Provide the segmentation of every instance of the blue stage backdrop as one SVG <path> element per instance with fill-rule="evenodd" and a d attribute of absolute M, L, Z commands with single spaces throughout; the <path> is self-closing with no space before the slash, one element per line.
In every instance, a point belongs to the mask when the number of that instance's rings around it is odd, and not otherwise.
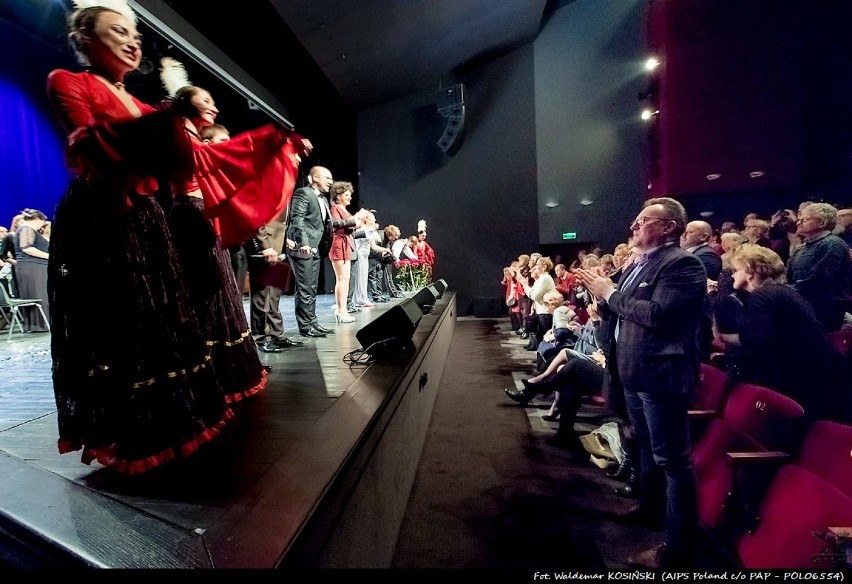
<path fill-rule="evenodd" d="M 0 52 L 4 57 L 0 62 L 0 225 L 8 227 L 12 218 L 24 208 L 37 208 L 52 218 L 57 203 L 67 187 L 70 177 L 64 161 L 65 136 L 48 103 L 46 95 L 46 78 L 51 69 L 73 67 L 75 63 L 64 34 L 64 5 L 57 2 L 10 0 L 1 0 L 0 5 Z"/>
<path fill-rule="evenodd" d="M 26 207 L 42 210 L 50 219 L 60 197 L 68 184 L 70 176 L 66 169 L 63 154 L 63 138 L 59 132 L 57 122 L 50 118 L 43 104 L 35 103 L 32 95 L 24 91 L 14 80 L 0 77 L 0 172 L 3 195 L 0 199 L 0 225 L 8 227 L 13 216 Z"/>

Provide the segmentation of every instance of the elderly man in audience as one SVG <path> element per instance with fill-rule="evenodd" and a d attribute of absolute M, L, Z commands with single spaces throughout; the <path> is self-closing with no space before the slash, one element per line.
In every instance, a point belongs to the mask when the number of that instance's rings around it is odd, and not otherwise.
<path fill-rule="evenodd" d="M 707 277 L 712 280 L 718 280 L 722 267 L 721 257 L 709 246 L 709 242 L 713 234 L 711 225 L 704 221 L 692 221 L 687 224 L 685 230 L 680 239 L 680 247 L 696 256 L 703 264 L 707 273 Z"/>
<path fill-rule="evenodd" d="M 569 298 L 575 283 L 575 278 L 574 274 L 568 271 L 563 263 L 559 263 L 554 266 L 554 280 L 555 288 L 565 299 Z"/>
<path fill-rule="evenodd" d="M 835 331 L 841 328 L 848 303 L 847 288 L 851 261 L 849 247 L 840 237 L 831 233 L 837 223 L 837 211 L 832 205 L 825 203 L 812 203 L 803 208 L 797 220 L 798 229 L 797 233 L 802 239 L 803 243 L 793 251 L 787 263 L 787 282 L 810 303 L 825 332 Z"/>
<path fill-rule="evenodd" d="M 628 563 L 635 567 L 673 569 L 691 565 L 697 530 L 696 476 L 693 472 L 687 413 L 698 385 L 700 357 L 697 339 L 706 293 L 706 272 L 700 260 L 680 248 L 677 243 L 686 226 L 686 212 L 682 204 L 671 198 L 648 199 L 631 226 L 638 258 L 615 287 L 611 279 L 589 270 L 578 269 L 577 277 L 599 302 L 601 317 L 611 318 L 614 340 L 606 359 L 612 387 L 622 387 L 639 446 L 640 460 L 640 502 L 633 515 L 637 519 L 653 521 L 661 511 L 665 514 L 665 538 L 663 543 L 629 558 Z"/>

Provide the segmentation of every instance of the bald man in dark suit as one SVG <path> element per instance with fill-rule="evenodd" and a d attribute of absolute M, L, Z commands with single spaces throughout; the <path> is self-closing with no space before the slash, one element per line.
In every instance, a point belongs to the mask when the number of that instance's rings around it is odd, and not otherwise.
<path fill-rule="evenodd" d="M 310 185 L 295 190 L 290 205 L 289 224 L 287 230 L 287 238 L 295 242 L 295 248 L 289 252 L 289 258 L 295 278 L 295 314 L 299 330 L 303 337 L 324 337 L 335 332 L 319 325 L 316 314 L 316 299 L 319 281 L 320 264 L 330 245 L 332 230 L 332 220 L 329 201 L 325 198 L 333 182 L 332 174 L 326 167 L 316 166 L 309 171 Z"/>

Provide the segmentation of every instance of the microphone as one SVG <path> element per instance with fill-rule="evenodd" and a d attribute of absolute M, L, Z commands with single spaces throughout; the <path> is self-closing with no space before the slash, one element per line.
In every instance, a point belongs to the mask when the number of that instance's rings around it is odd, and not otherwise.
<path fill-rule="evenodd" d="M 277 256 L 278 261 L 283 261 L 287 259 L 287 255 L 283 253 L 282 253 Z M 250 257 L 254 258 L 263 259 L 265 256 L 262 254 L 252 254 Z M 315 249 L 311 251 L 316 251 Z"/>

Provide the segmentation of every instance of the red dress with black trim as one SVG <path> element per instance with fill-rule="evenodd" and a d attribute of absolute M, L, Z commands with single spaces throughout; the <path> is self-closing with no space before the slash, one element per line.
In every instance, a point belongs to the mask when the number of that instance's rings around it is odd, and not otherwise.
<path fill-rule="evenodd" d="M 216 437 L 233 414 L 210 362 L 209 349 L 198 323 L 164 213 L 152 194 L 158 189 L 155 176 L 184 181 L 193 171 L 192 149 L 180 119 L 169 110 L 159 111 L 134 99 L 138 112 L 131 112 L 102 79 L 88 72 L 53 71 L 48 77 L 47 91 L 50 102 L 69 138 L 67 164 L 75 175 L 57 207 L 53 220 L 48 277 L 52 319 L 51 349 L 59 435 L 58 446 L 60 453 L 82 450 L 83 463 L 98 462 L 127 475 L 145 472 L 173 459 L 189 456 L 200 446 Z M 81 238 L 87 238 L 92 245 L 81 246 Z"/>
<path fill-rule="evenodd" d="M 239 401 L 263 390 L 266 384 L 266 373 L 258 356 L 258 350 L 249 328 L 227 248 L 223 245 L 221 234 L 224 227 L 232 243 L 244 243 L 245 230 L 252 229 L 251 234 L 271 220 L 268 215 L 286 207 L 293 190 L 298 163 L 293 156 L 293 146 L 284 130 L 267 126 L 237 136 L 222 144 L 206 144 L 190 131 L 195 161 L 200 168 L 207 169 L 204 180 L 199 181 L 195 174 L 188 180 L 174 182 L 171 186 L 176 199 L 167 217 L 174 244 L 182 263 L 190 298 L 209 347 L 213 367 L 229 402 Z M 200 190 L 204 198 L 186 195 Z"/>

